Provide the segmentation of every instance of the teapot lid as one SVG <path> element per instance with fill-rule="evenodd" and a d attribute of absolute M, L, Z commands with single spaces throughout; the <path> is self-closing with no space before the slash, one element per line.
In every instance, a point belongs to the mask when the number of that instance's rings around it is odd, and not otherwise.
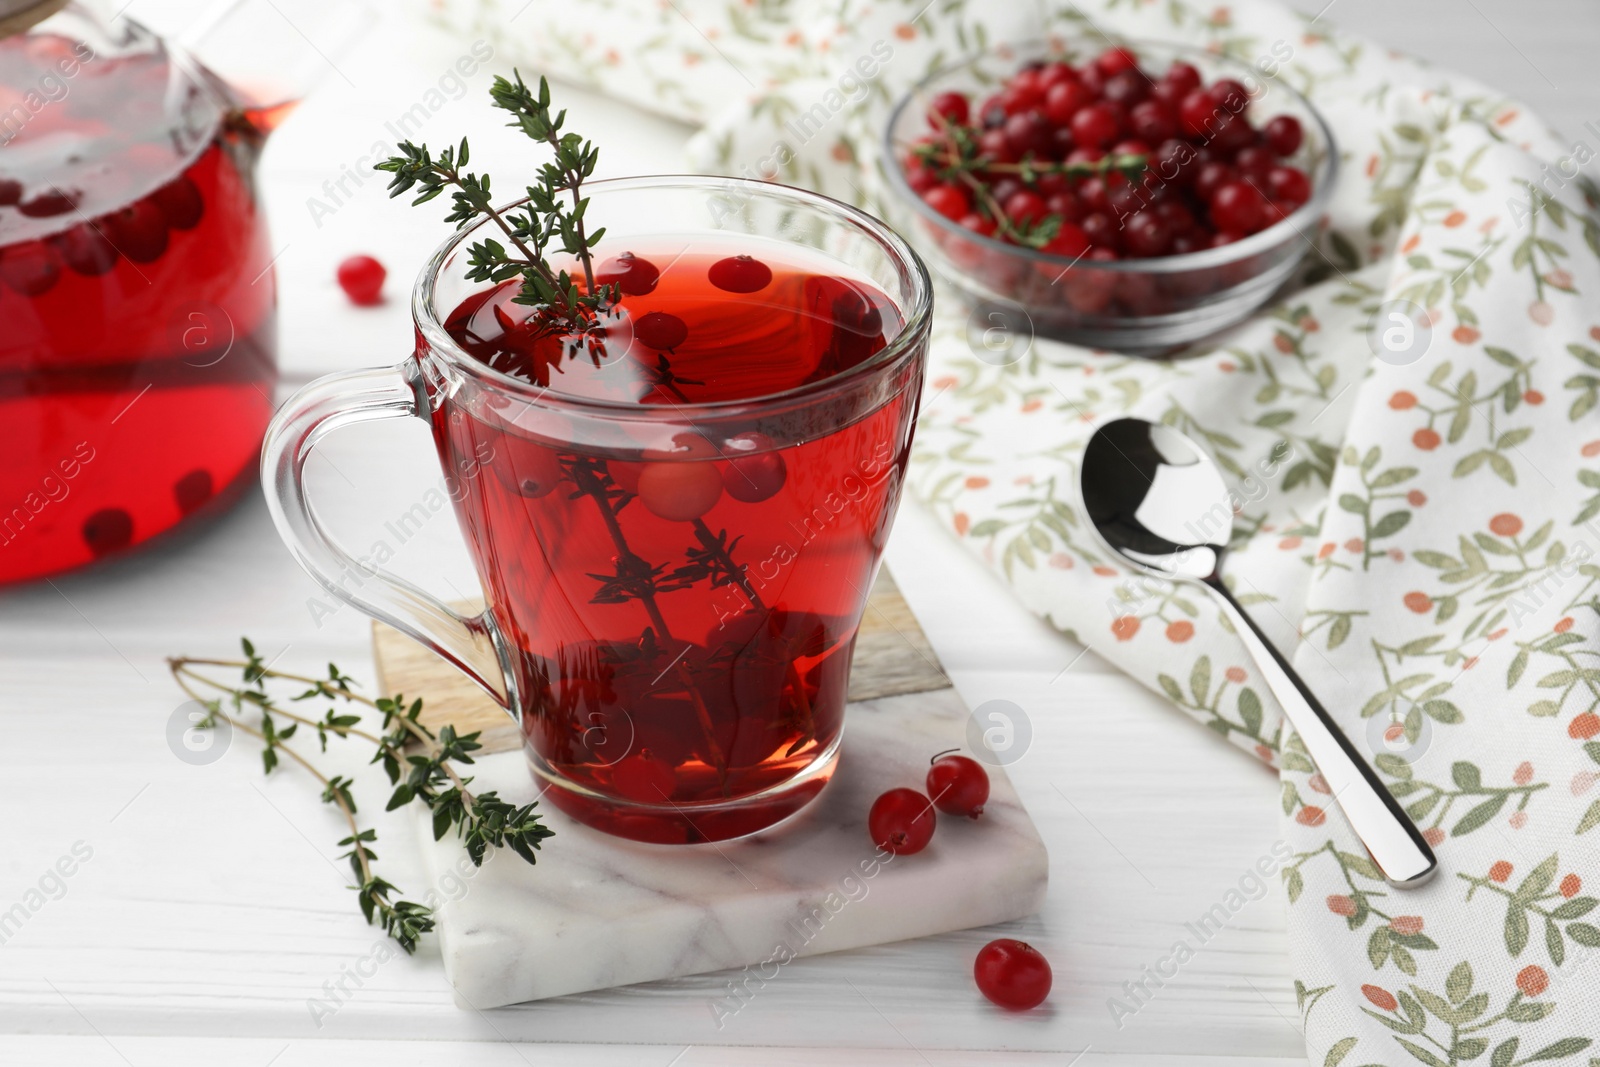
<path fill-rule="evenodd" d="M 65 6 L 67 0 L 0 0 L 0 37 L 6 37 L 26 30 L 35 24 L 54 14 Z"/>

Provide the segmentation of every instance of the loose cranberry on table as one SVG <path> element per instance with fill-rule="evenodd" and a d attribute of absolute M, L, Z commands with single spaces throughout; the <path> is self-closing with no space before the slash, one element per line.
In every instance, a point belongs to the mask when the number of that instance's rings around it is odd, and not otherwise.
<path fill-rule="evenodd" d="M 347 258 L 337 266 L 337 282 L 352 302 L 362 307 L 381 303 L 383 286 L 387 271 L 377 259 L 366 255 L 356 255 Z"/>
<path fill-rule="evenodd" d="M 987 999 L 1001 1007 L 1013 1010 L 1028 1010 L 1042 1003 L 1048 995 L 1052 984 L 1052 973 L 1048 961 L 1028 943 L 1014 939 L 997 939 L 984 946 L 978 953 L 974 966 L 974 976 L 979 989 Z"/>
<path fill-rule="evenodd" d="M 1311 199 L 1313 189 L 1306 171 L 1291 162 L 1304 143 L 1303 124 L 1291 115 L 1275 115 L 1258 128 L 1250 117 L 1250 95 L 1239 80 L 1223 77 L 1207 83 L 1198 68 L 1179 60 L 1160 72 L 1142 67 L 1132 50 L 1113 47 L 1076 66 L 1059 60 L 1029 63 L 980 102 L 950 89 L 939 93 L 927 105 L 929 130 L 902 160 L 906 181 L 927 206 L 968 231 L 1055 255 L 1080 256 L 1079 238 L 1112 257 L 1147 258 L 1188 253 L 1234 241 L 1274 224 Z"/>
<path fill-rule="evenodd" d="M 969 757 L 950 753 L 941 753 L 932 760 L 925 784 L 933 803 L 938 810 L 947 814 L 977 818 L 981 815 L 990 793 L 990 781 L 982 765 Z"/>
<path fill-rule="evenodd" d="M 876 846 L 895 855 L 910 855 L 922 851 L 932 838 L 936 823 L 936 815 L 932 804 L 926 796 L 910 788 L 895 788 L 879 796 L 870 809 L 868 820 L 868 828 L 871 839 Z"/>

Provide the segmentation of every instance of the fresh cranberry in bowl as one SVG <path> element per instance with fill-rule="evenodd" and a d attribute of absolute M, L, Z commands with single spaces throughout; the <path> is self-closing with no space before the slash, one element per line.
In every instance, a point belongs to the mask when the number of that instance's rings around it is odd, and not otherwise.
<path fill-rule="evenodd" d="M 1137 354 L 1171 350 L 1248 315 L 1288 279 L 1317 227 L 1337 172 L 1337 154 L 1326 125 L 1308 102 L 1286 85 L 1262 81 L 1248 66 L 1223 57 L 1175 45 L 1131 42 L 1115 47 L 1072 41 L 985 52 L 932 75 L 896 106 L 886 138 L 889 182 L 910 207 L 910 234 L 930 240 L 932 264 L 972 298 L 1021 304 L 1039 334 Z M 962 110 L 952 93 L 964 98 L 968 122 L 946 121 Z M 992 100 L 1005 112 L 991 119 Z"/>

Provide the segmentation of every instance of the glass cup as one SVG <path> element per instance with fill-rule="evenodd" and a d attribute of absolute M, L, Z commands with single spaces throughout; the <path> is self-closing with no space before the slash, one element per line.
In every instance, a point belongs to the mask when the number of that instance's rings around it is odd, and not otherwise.
<path fill-rule="evenodd" d="M 884 348 L 845 371 L 777 393 L 740 401 L 648 405 L 563 394 L 506 376 L 463 352 L 443 326 L 444 316 L 485 286 L 466 281 L 467 251 L 477 225 L 458 232 L 432 257 L 413 290 L 416 354 L 399 366 L 327 376 L 301 390 L 275 416 L 263 453 L 263 480 L 274 521 L 295 556 L 329 593 L 422 642 L 471 677 L 519 722 L 530 767 L 550 802 L 587 825 L 630 839 L 667 843 L 713 841 L 755 833 L 795 813 L 822 790 L 837 765 L 854 639 L 900 496 L 917 411 L 929 330 L 932 293 L 924 266 L 897 234 L 869 215 L 819 195 L 778 185 L 702 177 L 654 177 L 591 183 L 589 215 L 607 226 L 602 255 L 630 249 L 736 252 L 805 265 L 882 292 Z M 483 613 L 465 616 L 421 590 L 348 555 L 333 543 L 306 499 L 302 468 L 322 436 L 350 423 L 403 416 L 427 419 L 487 601 Z M 682 512 L 649 500 L 660 487 L 701 500 Z"/>

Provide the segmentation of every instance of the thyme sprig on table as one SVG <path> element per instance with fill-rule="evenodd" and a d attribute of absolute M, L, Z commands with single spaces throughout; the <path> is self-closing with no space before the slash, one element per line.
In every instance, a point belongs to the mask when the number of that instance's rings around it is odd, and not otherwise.
<path fill-rule="evenodd" d="M 552 114 L 549 84 L 543 76 L 535 93 L 514 70 L 514 82 L 497 75 L 490 91 L 494 106 L 512 115 L 509 125 L 554 149 L 554 159 L 541 165 L 535 184 L 525 187 L 526 202 L 505 211 L 493 206 L 490 178 L 466 170 L 471 155 L 467 139 L 435 156 L 426 146 L 402 141 L 399 154 L 377 164 L 375 169 L 393 174 L 388 188 L 391 198 L 418 189 L 413 205 L 424 204 L 450 189 L 453 208 L 444 220 L 462 228 L 485 216 L 494 223 L 511 247 L 490 236 L 469 245 L 469 281 L 501 283 L 521 275 L 522 286 L 514 302 L 534 308 L 533 322 L 544 331 L 587 340 L 587 347 L 598 366 L 600 335 L 621 295 L 615 286 L 596 284 L 591 250 L 604 235 L 604 227 L 588 233 L 584 217 L 589 201 L 581 195 L 582 183 L 594 174 L 599 149 L 576 133 L 563 132 L 566 110 Z M 546 253 L 555 247 L 581 265 L 582 285 L 566 270 L 551 265 Z"/>
<path fill-rule="evenodd" d="M 542 842 L 554 834 L 534 812 L 537 802 L 518 807 L 492 792 L 475 793 L 457 768 L 474 763 L 472 753 L 480 749 L 479 733 L 459 734 L 448 724 L 435 733 L 421 723 L 422 700 L 396 696 L 371 699 L 354 691 L 355 682 L 330 662 L 327 677 L 319 678 L 273 670 L 245 637 L 241 661 L 170 656 L 167 664 L 180 688 L 209 712 L 197 728 L 214 728 L 218 719 L 261 741 L 264 773 L 271 774 L 285 757 L 302 767 L 322 785 L 322 800 L 339 808 L 350 833 L 338 842 L 356 878 L 359 907 L 369 923 L 378 925 L 408 952 L 414 952 L 419 937 L 435 928 L 431 907 L 399 898 L 399 889 L 374 872 L 376 830 L 359 826 L 350 777 L 324 775 L 302 752 L 288 744 L 304 726 L 317 734 L 320 752 L 326 752 L 329 737 L 363 740 L 375 747 L 371 762 L 381 764 L 393 789 L 386 810 L 392 811 L 419 800 L 430 810 L 435 841 L 454 829 L 475 866 L 481 866 L 490 848 L 508 848 L 532 865 Z M 268 681 L 307 687 L 287 699 L 292 704 L 326 699 L 331 705 L 320 719 L 288 709 L 269 689 Z M 359 728 L 363 716 L 346 710 L 352 705 L 363 706 L 381 715 L 381 735 Z M 196 669 L 206 667 L 241 671 L 241 684 L 228 684 Z"/>

